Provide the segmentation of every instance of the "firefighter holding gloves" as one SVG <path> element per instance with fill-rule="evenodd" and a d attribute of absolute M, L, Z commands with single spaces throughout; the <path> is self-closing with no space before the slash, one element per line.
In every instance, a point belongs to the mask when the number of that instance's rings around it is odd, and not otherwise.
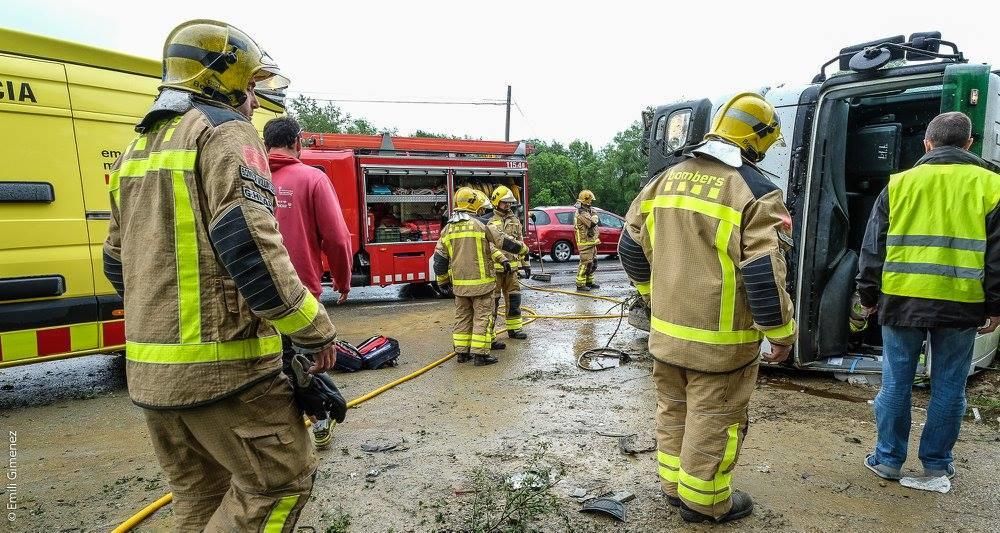
<path fill-rule="evenodd" d="M 496 363 L 497 359 L 490 355 L 494 298 L 493 294 L 496 287 L 496 278 L 492 262 L 498 262 L 505 274 L 514 271 L 503 252 L 519 255 L 527 253 L 527 247 L 521 242 L 506 237 L 494 226 L 483 223 L 475 217 L 484 208 L 486 197 L 467 187 L 462 187 L 454 193 L 454 212 L 442 232 L 433 257 L 433 268 L 439 286 L 444 292 L 454 292 L 456 305 L 456 322 L 453 332 L 453 343 L 459 364 L 473 360 L 474 366 L 484 366 Z M 496 252 L 490 253 L 490 245 L 496 248 Z"/>
<path fill-rule="evenodd" d="M 597 247 L 600 241 L 599 234 L 598 217 L 592 205 L 596 198 L 591 190 L 584 190 L 579 193 L 576 205 L 577 210 L 574 216 L 575 236 L 580 259 L 576 282 L 577 291 L 588 291 L 601 287 L 594 281 L 594 274 L 596 270 L 596 257 Z"/>
<path fill-rule="evenodd" d="M 497 289 L 495 295 L 494 322 L 501 298 L 504 300 L 506 309 L 506 330 L 510 339 L 527 339 L 527 334 L 523 332 L 523 322 L 521 310 L 521 294 L 519 288 L 518 269 L 530 277 L 530 266 L 526 255 L 500 251 L 509 264 L 510 269 L 504 270 L 502 262 L 495 262 L 494 268 L 497 276 Z M 520 242 L 524 241 L 523 228 L 514 208 L 519 204 L 512 191 L 507 186 L 499 186 L 493 192 L 490 200 L 494 208 L 493 214 L 488 223 L 510 239 Z M 494 348 L 505 347 L 502 343 L 494 342 Z"/>
<path fill-rule="evenodd" d="M 262 142 L 249 120 L 258 104 L 254 89 L 282 90 L 288 83 L 269 56 L 247 34 L 225 23 L 196 19 L 176 27 L 165 40 L 161 92 L 136 128 L 138 133 L 111 170 L 109 185 L 112 216 L 103 254 L 105 274 L 124 300 L 127 332 L 126 359 L 129 396 L 145 415 L 155 453 L 173 492 L 175 526 L 178 531 L 292 531 L 313 487 L 317 458 L 290 383 L 282 371 L 280 333 L 288 335 L 300 352 L 311 354 L 316 360 L 300 378 L 316 394 L 298 394 L 305 400 L 320 398 L 320 409 L 339 411 L 335 394 L 314 378 L 333 366 L 335 329 L 324 309 L 300 281 L 285 250 L 274 217 L 274 191 Z"/>
<path fill-rule="evenodd" d="M 780 190 L 755 166 L 774 143 L 782 141 L 780 124 L 774 108 L 757 94 L 745 93 L 733 97 L 716 115 L 705 141 L 691 150 L 690 158 L 660 173 L 640 193 L 629 209 L 618 249 L 625 271 L 652 308 L 649 350 L 655 358 L 653 376 L 657 391 L 658 470 L 669 504 L 679 507 L 682 518 L 689 522 L 738 520 L 752 513 L 752 497 L 732 487 L 733 472 L 748 425 L 747 408 L 756 380 L 762 338 L 772 345 L 767 361 L 786 360 L 797 335 L 791 299 L 785 288 L 785 253 L 792 243 L 790 221 Z"/>

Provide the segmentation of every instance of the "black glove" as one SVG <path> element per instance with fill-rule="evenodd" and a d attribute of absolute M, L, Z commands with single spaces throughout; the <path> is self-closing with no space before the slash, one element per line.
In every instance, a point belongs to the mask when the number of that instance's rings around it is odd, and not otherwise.
<path fill-rule="evenodd" d="M 521 268 L 524 274 L 524 278 L 526 278 L 526 279 L 531 277 L 531 268 L 529 264 L 525 263 Z"/>
<path fill-rule="evenodd" d="M 307 415 L 319 418 L 326 418 L 327 413 L 340 424 L 346 419 L 347 403 L 330 377 L 327 373 L 311 374 L 306 370 L 312 365 L 308 358 L 301 354 L 297 354 L 291 358 L 290 366 L 292 372 L 289 376 L 293 389 L 296 402 L 301 410 Z"/>
<path fill-rule="evenodd" d="M 512 269 L 509 261 L 505 259 L 502 263 L 503 271 L 505 275 L 509 275 L 512 271 Z"/>
<path fill-rule="evenodd" d="M 438 287 L 439 291 L 443 294 L 452 294 L 452 284 L 449 280 L 449 282 L 439 282 Z"/>

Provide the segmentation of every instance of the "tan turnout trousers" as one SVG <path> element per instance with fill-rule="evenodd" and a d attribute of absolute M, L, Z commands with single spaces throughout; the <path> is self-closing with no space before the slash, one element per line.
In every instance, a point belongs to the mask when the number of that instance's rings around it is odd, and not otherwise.
<path fill-rule="evenodd" d="M 455 296 L 456 310 L 456 318 L 453 333 L 453 341 L 455 352 L 459 354 L 486 355 L 490 353 L 492 339 L 494 308 L 494 295 L 492 291 L 478 296 Z"/>
<path fill-rule="evenodd" d="M 577 286 L 581 287 L 594 284 L 595 280 L 594 275 L 597 269 L 596 258 L 597 245 L 579 249 L 579 255 L 580 259 L 576 281 Z"/>
<path fill-rule="evenodd" d="M 181 532 L 292 531 L 302 508 L 309 499 L 317 466 L 317 457 L 286 377 L 278 373 L 274 378 L 262 381 L 239 393 L 201 407 L 164 410 L 143 409 L 158 462 L 167 475 L 173 496 L 175 530 Z"/>
<path fill-rule="evenodd" d="M 748 403 L 755 384 L 759 366 L 756 362 L 734 371 L 722 373 L 705 373 L 654 361 L 653 377 L 657 392 L 657 436 L 659 472 L 662 488 L 666 494 L 681 498 L 686 506 L 700 513 L 718 518 L 731 509 L 732 476 L 748 426 Z"/>

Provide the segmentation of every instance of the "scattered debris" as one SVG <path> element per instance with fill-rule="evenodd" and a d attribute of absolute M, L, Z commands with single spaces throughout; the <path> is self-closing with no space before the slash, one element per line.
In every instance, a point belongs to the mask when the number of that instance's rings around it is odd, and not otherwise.
<path fill-rule="evenodd" d="M 982 416 L 978 407 L 973 407 L 972 410 L 974 418 L 975 423 L 979 424 L 983 422 Z"/>
<path fill-rule="evenodd" d="M 626 434 L 622 433 L 617 433 L 598 431 L 595 433 L 600 436 L 607 437 L 621 438 L 622 437 L 635 436 L 635 433 Z M 581 420 L 581 424 L 587 422 Z"/>
<path fill-rule="evenodd" d="M 657 446 L 654 438 L 651 443 L 646 446 L 640 446 L 637 435 L 631 435 L 619 437 L 618 443 L 621 453 L 628 455 L 633 455 L 655 451 Z"/>
<path fill-rule="evenodd" d="M 506 479 L 506 483 L 514 490 L 518 490 L 522 488 L 537 489 L 541 489 L 547 485 L 548 475 L 538 472 L 530 471 L 521 472 L 511 475 Z"/>
<path fill-rule="evenodd" d="M 586 489 L 577 487 L 570 494 L 571 497 L 576 498 L 583 498 L 589 493 Z"/>
<path fill-rule="evenodd" d="M 857 437 L 852 436 L 844 437 L 844 441 L 849 443 L 860 444 L 862 443 L 861 439 Z"/>
<path fill-rule="evenodd" d="M 626 510 L 624 505 L 619 501 L 609 498 L 601 498 L 588 499 L 579 512 L 588 513 L 597 513 L 606 514 L 621 522 L 626 522 Z"/>
<path fill-rule="evenodd" d="M 623 490 L 617 490 L 602 494 L 599 498 L 606 498 L 611 499 L 620 503 L 626 503 L 634 499 L 635 499 L 635 495 L 631 492 Z"/>
<path fill-rule="evenodd" d="M 951 488 L 951 483 L 947 476 L 941 476 L 939 477 L 904 477 L 900 480 L 900 484 L 906 487 L 919 490 L 943 493 L 948 493 Z"/>
<path fill-rule="evenodd" d="M 375 479 L 383 473 L 390 469 L 395 468 L 399 466 L 398 464 L 389 464 L 377 467 L 367 472 L 365 478 L 366 482 L 374 483 Z"/>
<path fill-rule="evenodd" d="M 838 493 L 840 493 L 844 492 L 849 489 L 852 485 L 848 481 L 848 483 L 839 484 L 834 487 L 834 491 Z"/>
<path fill-rule="evenodd" d="M 399 449 L 400 451 L 407 448 L 399 448 L 406 443 L 406 438 L 401 438 L 401 440 L 393 442 L 386 439 L 380 438 L 373 441 L 369 441 L 361 444 L 361 449 L 366 452 L 371 453 L 377 453 L 390 451 Z"/>
<path fill-rule="evenodd" d="M 770 473 L 771 471 L 770 465 L 766 464 L 762 464 L 758 466 L 757 471 L 763 473 Z"/>

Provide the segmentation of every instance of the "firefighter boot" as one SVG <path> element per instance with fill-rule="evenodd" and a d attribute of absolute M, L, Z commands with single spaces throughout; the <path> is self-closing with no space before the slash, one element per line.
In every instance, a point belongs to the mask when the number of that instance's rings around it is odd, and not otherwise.
<path fill-rule="evenodd" d="M 493 340 L 491 344 L 491 349 L 496 350 L 502 350 L 506 348 L 506 344 L 502 341 L 497 340 Z"/>
<path fill-rule="evenodd" d="M 752 512 L 754 504 L 749 494 L 739 490 L 734 490 L 731 495 L 732 507 L 727 513 L 716 519 L 711 516 L 700 513 L 689 508 L 682 503 L 680 509 L 681 518 L 686 522 L 711 522 L 722 523 L 737 520 L 749 516 Z"/>
<path fill-rule="evenodd" d="M 577 285 L 576 290 L 580 292 L 587 292 L 591 291 L 591 287 L 587 285 Z"/>
<path fill-rule="evenodd" d="M 588 282 L 587 287 L 592 290 L 595 290 L 600 288 L 601 286 L 595 282 L 590 281 L 592 282 Z"/>
<path fill-rule="evenodd" d="M 528 335 L 521 330 L 515 330 L 513 331 L 508 331 L 509 338 L 522 340 L 527 339 Z"/>
<path fill-rule="evenodd" d="M 472 360 L 472 355 L 469 353 L 458 353 L 457 356 L 457 362 L 460 363 L 466 363 Z"/>
<path fill-rule="evenodd" d="M 474 366 L 485 366 L 494 364 L 498 362 L 498 359 L 488 354 L 476 354 L 474 357 Z"/>
<path fill-rule="evenodd" d="M 332 428 L 336 423 L 329 419 L 318 419 L 313 425 L 313 433 L 316 449 L 323 450 L 329 448 L 332 441 Z"/>

